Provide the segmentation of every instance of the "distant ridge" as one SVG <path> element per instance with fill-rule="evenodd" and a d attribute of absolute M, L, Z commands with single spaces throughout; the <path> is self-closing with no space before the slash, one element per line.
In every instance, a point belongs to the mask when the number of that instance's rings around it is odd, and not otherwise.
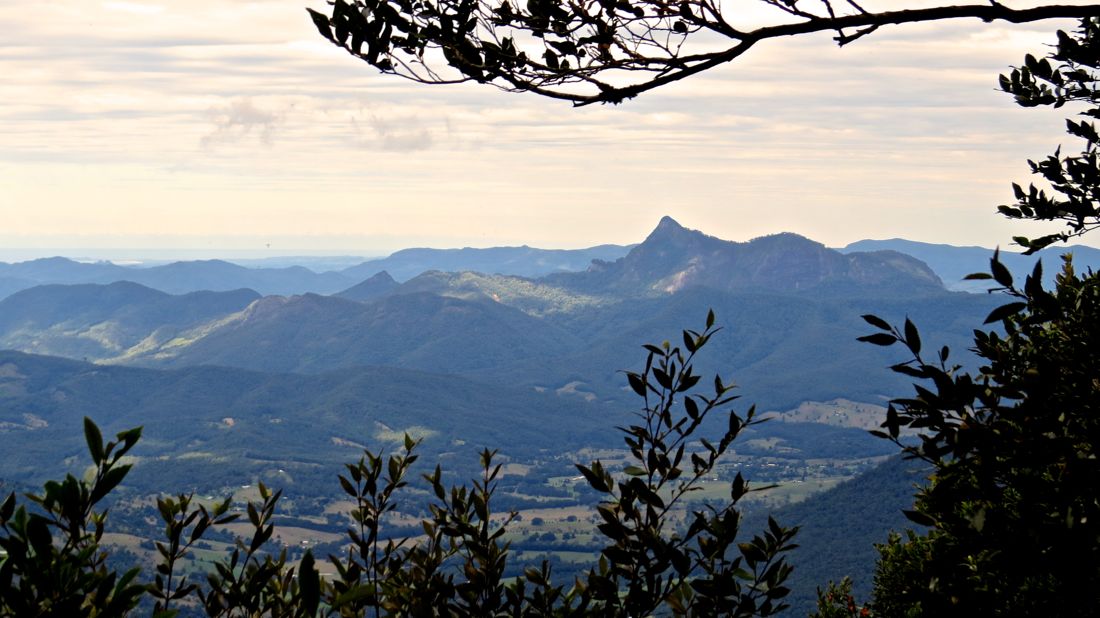
<path fill-rule="evenodd" d="M 176 294 L 202 290 L 223 291 L 245 288 L 253 289 L 264 295 L 340 294 L 383 271 L 397 281 L 404 281 L 431 270 L 472 271 L 530 277 L 537 277 L 548 273 L 584 270 L 595 259 L 616 259 L 630 249 L 612 244 L 577 250 L 549 250 L 526 247 L 501 247 L 481 249 L 410 249 L 399 251 L 386 258 L 366 262 L 338 271 L 316 272 L 300 265 L 275 267 L 248 267 L 222 260 L 180 261 L 148 267 L 121 266 L 107 262 L 80 262 L 62 257 L 43 258 L 10 264 L 0 262 L 0 299 L 19 290 L 45 284 L 112 283 L 118 281 L 132 281 L 160 291 Z"/>
<path fill-rule="evenodd" d="M 501 274 L 525 277 L 537 277 L 556 272 L 583 271 L 594 260 L 611 260 L 619 258 L 630 250 L 631 246 L 600 245 L 586 249 L 568 250 L 539 249 L 526 246 L 508 247 L 446 249 L 414 248 L 400 250 L 385 258 L 373 260 L 340 271 L 343 276 L 361 280 L 386 270 L 397 281 L 405 281 L 423 273 L 431 271 L 453 272 L 470 271 L 488 274 Z"/>
<path fill-rule="evenodd" d="M 198 364 L 218 364 L 266 371 L 315 373 L 349 366 L 384 365 L 450 373 L 468 371 L 538 354 L 550 356 L 562 353 L 573 340 L 566 332 L 518 310 L 489 300 L 470 300 L 427 293 L 412 293 L 387 296 L 369 304 L 341 298 L 311 294 L 289 297 L 269 296 L 255 301 L 241 311 L 180 336 L 189 341 L 184 345 L 170 345 L 151 350 L 134 362 L 174 367 Z"/>
<path fill-rule="evenodd" d="M 0 347 L 77 358 L 107 359 L 127 356 L 144 347 L 153 347 L 166 343 L 180 332 L 240 310 L 260 297 L 253 290 L 237 290 L 222 292 L 194 292 L 183 295 L 173 295 L 127 281 L 108 284 L 44 285 L 22 290 L 0 301 Z"/>
<path fill-rule="evenodd" d="M 301 266 L 278 268 L 248 268 L 222 260 L 204 260 L 177 262 L 146 268 L 120 266 L 107 262 L 85 263 L 59 257 L 52 257 L 11 264 L 0 263 L 0 298 L 4 297 L 4 280 L 23 282 L 19 290 L 46 284 L 79 284 L 84 283 L 107 284 L 122 281 L 131 281 L 169 294 L 183 294 L 195 291 L 228 291 L 240 289 L 253 289 L 262 294 L 285 294 L 309 291 L 332 294 L 357 282 L 336 273 L 315 273 Z M 19 291 L 9 287 L 10 292 Z"/>
<path fill-rule="evenodd" d="M 600 288 L 615 290 L 619 293 L 670 293 L 690 286 L 702 286 L 722 290 L 752 289 L 791 292 L 818 291 L 836 293 L 850 293 L 873 288 L 880 292 L 912 294 L 933 293 L 944 290 L 940 279 L 927 265 L 912 257 L 896 252 L 856 252 L 845 254 L 793 233 L 783 233 L 762 237 L 743 243 L 722 240 L 682 226 L 670 217 L 665 216 L 646 240 L 615 262 L 596 262 L 586 273 L 573 273 L 551 276 L 546 279 L 568 286 L 589 291 Z"/>
<path fill-rule="evenodd" d="M 891 250 L 910 255 L 927 263 L 943 280 L 948 289 L 973 292 L 985 290 L 992 286 L 985 282 L 963 280 L 966 275 L 977 272 L 988 272 L 990 259 L 993 255 L 994 249 L 974 246 L 957 246 L 927 243 L 895 238 L 886 240 L 862 240 L 850 244 L 839 250 L 843 252 Z M 1074 266 L 1080 273 L 1089 268 L 1095 270 L 1100 269 L 1100 249 L 1079 245 L 1067 245 L 1055 244 L 1031 256 L 1026 256 L 1007 247 L 1000 249 L 1000 260 L 1021 283 L 1032 270 L 1037 260 L 1042 259 L 1044 271 L 1044 279 L 1049 287 L 1062 266 L 1061 255 L 1072 253 L 1074 257 Z"/>

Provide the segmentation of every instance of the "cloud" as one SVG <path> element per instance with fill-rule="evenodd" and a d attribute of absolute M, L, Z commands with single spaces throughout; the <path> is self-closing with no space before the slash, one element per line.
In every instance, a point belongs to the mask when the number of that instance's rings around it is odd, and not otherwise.
<path fill-rule="evenodd" d="M 0 14 L 0 96 L 7 104 L 0 107 L 0 214 L 9 233 L 164 232 L 214 236 L 235 228 L 263 226 L 263 234 L 299 233 L 304 217 L 318 236 L 371 225 L 384 235 L 419 234 L 553 245 L 634 241 L 664 213 L 728 239 L 792 229 L 836 245 L 864 236 L 910 235 L 946 241 L 948 232 L 991 245 L 1006 238 L 990 213 L 994 205 L 1010 198 L 1009 181 L 1026 179 L 1025 158 L 1043 156 L 1061 139 L 1061 115 L 1017 108 L 996 89 L 996 74 L 1050 40 L 1057 23 L 1006 27 L 967 22 L 888 28 L 841 50 L 826 35 L 764 43 L 736 62 L 613 107 L 571 108 L 568 104 L 476 86 L 428 87 L 384 76 L 320 39 L 301 5 L 280 0 L 166 2 L 162 0 L 90 2 L 9 0 Z M 949 214 L 957 214 L 970 228 L 951 231 Z M 934 209 L 946 213 L 941 219 L 920 216 Z M 447 203 L 445 217 L 434 205 Z"/>
<path fill-rule="evenodd" d="M 364 118 L 354 114 L 349 119 L 354 135 L 352 142 L 363 149 L 405 153 L 410 153 L 430 149 L 435 143 L 433 132 L 418 116 L 405 114 L 393 113 L 383 116 L 368 112 Z M 440 122 L 445 129 L 448 125 L 445 118 Z"/>
<path fill-rule="evenodd" d="M 271 145 L 273 136 L 282 120 L 280 114 L 257 107 L 250 98 L 235 99 L 227 105 L 211 109 L 209 113 L 213 116 L 214 130 L 201 138 L 201 144 L 205 147 L 216 146 L 221 143 L 242 141 L 248 139 L 256 139 L 266 145 Z"/>

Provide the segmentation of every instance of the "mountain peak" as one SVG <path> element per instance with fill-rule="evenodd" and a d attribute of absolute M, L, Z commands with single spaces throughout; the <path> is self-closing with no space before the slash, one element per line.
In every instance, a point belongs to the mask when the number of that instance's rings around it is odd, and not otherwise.
<path fill-rule="evenodd" d="M 679 230 L 686 229 L 670 216 L 666 215 L 661 218 L 655 231 L 665 229 Z"/>
<path fill-rule="evenodd" d="M 363 302 L 376 299 L 384 295 L 399 286 L 399 285 L 386 270 L 382 270 L 360 283 L 334 295 L 341 298 Z"/>
<path fill-rule="evenodd" d="M 730 244 L 729 241 L 725 241 L 709 235 L 701 231 L 685 227 L 671 217 L 666 215 L 660 219 L 659 223 L 641 244 L 634 246 L 637 248 L 646 245 L 660 245 L 670 243 L 676 245 L 712 245 L 713 243 Z"/>
<path fill-rule="evenodd" d="M 850 291 L 869 286 L 881 289 L 885 285 L 907 290 L 940 288 L 939 282 L 924 265 L 879 257 L 875 259 L 849 258 L 813 240 L 789 232 L 760 237 L 748 242 L 731 242 L 686 228 L 667 215 L 642 243 L 636 246 L 624 257 L 614 263 L 598 264 L 591 269 L 594 287 L 609 286 L 627 293 L 672 293 L 692 286 L 709 287 L 722 290 L 751 289 L 798 292 L 812 290 Z"/>
<path fill-rule="evenodd" d="M 664 238 L 675 237 L 693 231 L 683 226 L 671 217 L 666 215 L 662 217 L 658 224 L 646 239 L 649 240 L 657 238 Z"/>

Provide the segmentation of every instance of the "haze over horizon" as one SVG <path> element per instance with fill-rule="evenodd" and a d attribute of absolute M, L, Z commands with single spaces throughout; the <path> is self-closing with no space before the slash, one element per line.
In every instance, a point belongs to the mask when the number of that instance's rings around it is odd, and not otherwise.
<path fill-rule="evenodd" d="M 720 238 L 739 241 L 789 230 L 836 248 L 861 239 L 904 238 L 926 242 L 1008 247 L 1014 234 L 1038 235 L 1041 226 L 1009 223 L 995 213 L 996 205 L 1011 201 L 1011 182 L 1030 182 L 1025 160 L 1046 157 L 1063 138 L 1064 117 L 1075 110 L 1024 110 L 996 88 L 996 77 L 1029 53 L 1041 54 L 1065 21 L 1018 25 L 947 22 L 884 29 L 840 50 L 825 36 L 773 42 L 734 63 L 614 107 L 573 108 L 562 103 L 475 86 L 427 87 L 380 75 L 319 39 L 304 9 L 307 2 L 59 2 L 44 4 L 14 0 L 0 16 L 7 39 L 0 48 L 1 93 L 8 102 L 0 114 L 0 259 L 59 253 L 91 257 L 149 249 L 180 258 L 324 254 L 383 255 L 405 247 L 518 246 L 570 248 L 639 242 L 663 214 Z"/>

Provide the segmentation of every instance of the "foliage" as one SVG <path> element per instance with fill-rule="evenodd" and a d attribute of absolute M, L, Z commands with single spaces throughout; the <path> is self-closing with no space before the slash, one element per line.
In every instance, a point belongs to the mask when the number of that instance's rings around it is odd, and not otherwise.
<path fill-rule="evenodd" d="M 311 551 L 296 565 L 288 562 L 286 549 L 275 553 L 272 520 L 281 494 L 259 485 L 260 501 L 246 505 L 252 538 L 238 539 L 232 552 L 216 563 L 203 584 L 181 573 L 183 561 L 209 531 L 240 518 L 227 499 L 209 506 L 187 494 L 157 499 L 166 539 L 155 544 L 159 559 L 151 584 L 138 585 L 136 568 L 120 576 L 105 565 L 106 554 L 99 549 L 107 514 L 92 509 L 131 469 L 119 460 L 138 440 L 140 429 L 129 430 L 104 446 L 97 425 L 85 418 L 86 442 L 96 468 L 91 482 L 68 476 L 64 483 L 48 482 L 43 496 L 30 496 L 38 509 L 17 508 L 14 492 L 0 506 L 0 614 L 26 616 L 126 616 L 147 593 L 156 617 L 175 617 L 186 604 L 210 616 L 402 616 L 406 615 L 509 616 L 649 615 L 654 612 L 688 615 L 768 616 L 783 610 L 790 565 L 784 560 L 796 532 L 769 520 L 768 529 L 750 541 L 736 543 L 740 516 L 735 506 L 751 489 L 739 473 L 732 483 L 730 501 L 693 512 L 684 522 L 677 519 L 678 505 L 708 475 L 742 429 L 758 423 L 751 408 L 743 418 L 729 408 L 732 387 L 715 376 L 713 396 L 691 393 L 700 380 L 691 363 L 717 330 L 710 312 L 703 332 L 683 332 L 684 348 L 650 345 L 644 371 L 626 373 L 630 386 L 644 400 L 639 423 L 622 429 L 634 460 L 617 478 L 598 461 L 578 468 L 603 499 L 598 508 L 607 542 L 598 565 L 568 587 L 553 584 L 550 564 L 528 567 L 521 579 L 504 578 L 510 547 L 503 537 L 516 514 L 494 515 L 491 504 L 501 471 L 491 450 L 481 452 L 481 476 L 469 486 L 444 487 L 440 467 L 424 476 L 434 497 L 418 538 L 395 540 L 384 530 L 417 456 L 417 442 L 406 435 L 400 451 L 389 456 L 369 451 L 338 480 L 353 504 L 345 556 L 328 556 L 337 573 L 331 580 L 321 578 Z M 717 444 L 691 437 L 711 414 L 728 412 L 727 428 Z"/>
<path fill-rule="evenodd" d="M 1063 157 L 1060 147 L 1054 154 L 1039 162 L 1029 161 L 1032 173 L 1041 176 L 1054 192 L 1050 194 L 1032 184 L 1026 189 L 1017 184 L 1012 185 L 1018 203 L 999 207 L 1000 212 L 1010 218 L 1063 222 L 1070 230 L 1037 238 L 1017 237 L 1016 242 L 1025 247 L 1030 254 L 1059 240 L 1063 241 L 1100 227 L 1100 162 L 1098 156 L 1100 137 L 1091 121 L 1066 119 L 1067 133 L 1085 142 L 1080 154 Z M 1017 102 L 1024 107 L 1049 106 L 1059 108 L 1070 102 L 1083 102 L 1091 105 L 1081 115 L 1090 118 L 1100 118 L 1100 33 L 1100 20 L 1092 18 L 1083 20 L 1074 36 L 1059 30 L 1056 51 L 1047 58 L 1038 59 L 1028 54 L 1023 65 L 1000 79 L 1000 88 L 1014 96 Z"/>
<path fill-rule="evenodd" d="M 852 581 L 845 576 L 838 584 L 830 582 L 825 591 L 817 588 L 818 608 L 815 616 L 821 618 L 865 618 L 872 615 L 870 608 L 859 606 L 852 594 Z"/>
<path fill-rule="evenodd" d="M 595 600 L 618 615 L 649 615 L 664 604 L 676 614 L 703 615 L 770 615 L 786 607 L 780 601 L 790 591 L 782 585 L 792 569 L 780 555 L 796 546 L 791 543 L 797 529 L 784 529 L 771 519 L 764 535 L 736 546 L 741 556 L 731 557 L 731 549 L 738 531 L 740 516 L 734 506 L 750 490 L 739 472 L 733 481 L 729 503 L 691 513 L 686 531 L 672 530 L 671 511 L 711 470 L 743 428 L 758 423 L 751 407 L 743 418 L 730 410 L 726 431 L 717 445 L 701 438 L 699 450 L 688 452 L 689 438 L 710 414 L 737 398 L 729 394 L 733 387 L 715 376 L 713 396 L 681 396 L 700 382 L 692 367 L 696 354 L 716 332 L 711 312 L 704 332 L 684 331 L 684 351 L 665 342 L 662 346 L 646 346 L 648 354 L 643 373 L 626 373 L 632 390 L 646 401 L 638 424 L 625 428 L 625 442 L 637 464 L 624 468 L 626 478 L 616 482 L 598 461 L 589 467 L 577 466 L 592 487 L 606 496 L 598 511 L 604 522 L 598 529 L 614 543 L 603 550 L 599 569 L 589 574 L 586 589 Z"/>
<path fill-rule="evenodd" d="M 322 36 L 380 70 L 425 83 L 456 83 L 470 81 L 492 84 L 505 90 L 530 92 L 579 104 L 614 103 L 734 60 L 763 40 L 819 32 L 834 32 L 837 44 L 846 45 L 886 25 L 971 17 L 1019 22 L 1060 17 L 1082 17 L 1100 15 L 1100 6 L 1045 5 L 1017 10 L 996 2 L 971 5 L 915 6 L 885 11 L 869 11 L 855 1 L 759 0 L 774 21 L 746 28 L 735 25 L 750 6 L 725 7 L 712 0 L 588 0 L 583 2 L 478 0 L 334 0 L 331 15 L 307 9 Z"/>
<path fill-rule="evenodd" d="M 1096 380 L 1100 359 L 1100 274 L 1077 275 L 1068 256 L 1052 290 L 1043 289 L 1041 261 L 1020 287 L 995 252 L 989 271 L 968 278 L 993 281 L 1012 301 L 993 310 L 984 322 L 1000 329 L 974 331 L 974 350 L 984 365 L 973 375 L 949 363 L 950 350 L 945 346 L 926 359 L 918 329 L 908 318 L 900 329 L 873 315 L 863 318 L 880 331 L 860 339 L 878 345 L 904 344 L 912 358 L 891 369 L 919 380 L 913 397 L 893 401 L 879 435 L 898 443 L 909 457 L 923 459 L 935 467 L 929 485 L 918 492 L 913 510 L 905 513 L 912 521 L 931 527 L 926 535 L 893 536 L 879 550 L 873 607 L 881 615 L 1092 615 L 1100 602 L 1100 504 L 1095 488 L 1100 480 L 1097 449 L 1100 438 L 1100 383 Z M 1019 203 L 1000 211 L 1011 218 L 1066 221 L 1071 232 L 1033 239 L 1017 238 L 1030 252 L 1096 227 L 1100 180 L 1096 159 L 1097 132 L 1091 122 L 1068 121 L 1070 133 L 1087 140 L 1081 156 L 1062 158 L 1058 153 L 1031 168 L 1050 182 L 1059 199 L 1037 189 L 1014 187 Z M 1064 63 L 1057 69 L 1030 56 L 1000 84 L 1024 106 L 1061 105 L 1073 100 L 1092 103 L 1085 115 L 1100 118 L 1100 98 L 1095 94 L 1099 22 L 1084 19 L 1075 39 L 1062 31 L 1053 59 Z M 904 445 L 898 439 L 904 427 L 920 430 L 920 444 Z"/>
<path fill-rule="evenodd" d="M 136 605 L 145 589 L 134 582 L 138 572 L 136 568 L 120 574 L 106 567 L 107 556 L 100 548 L 107 512 L 94 510 L 102 499 L 123 480 L 132 465 L 120 463 L 123 457 L 139 440 L 141 429 L 132 429 L 118 434 L 117 439 L 104 444 L 97 425 L 86 419 L 84 425 L 87 444 L 95 469 L 90 481 L 80 480 L 69 474 L 62 482 L 52 481 L 45 484 L 43 493 L 27 495 L 35 508 L 29 510 L 23 505 L 16 506 L 15 493 L 9 494 L 0 506 L 0 548 L 4 553 L 0 565 L 0 615 L 11 616 L 103 617 L 124 616 Z"/>
<path fill-rule="evenodd" d="M 894 370 L 931 383 L 930 388 L 917 384 L 915 397 L 893 401 L 881 435 L 896 441 L 902 427 L 922 430 L 920 445 L 901 447 L 908 455 L 929 461 L 936 469 L 931 484 L 918 493 L 911 520 L 933 527 L 926 540 L 907 550 L 898 549 L 899 538 L 886 546 L 878 578 L 890 582 L 892 569 L 907 572 L 908 587 L 877 586 L 876 597 L 892 607 L 917 607 L 936 616 L 950 613 L 1084 615 L 1100 601 L 1100 503 L 1095 492 L 1100 476 L 1096 455 L 1100 433 L 1100 395 L 1095 372 L 1100 363 L 1100 276 L 1077 277 L 1068 259 L 1053 291 L 1042 289 L 1040 264 L 1019 289 L 995 255 L 991 275 L 1015 301 L 993 310 L 986 323 L 999 323 L 1003 331 L 975 331 L 976 353 L 987 363 L 973 376 L 948 364 L 949 350 L 943 347 L 932 361 L 924 360 L 919 332 L 909 320 L 901 330 L 869 315 L 866 320 L 883 331 L 864 338 L 881 346 L 900 342 L 910 350 L 912 360 L 894 366 Z"/>

